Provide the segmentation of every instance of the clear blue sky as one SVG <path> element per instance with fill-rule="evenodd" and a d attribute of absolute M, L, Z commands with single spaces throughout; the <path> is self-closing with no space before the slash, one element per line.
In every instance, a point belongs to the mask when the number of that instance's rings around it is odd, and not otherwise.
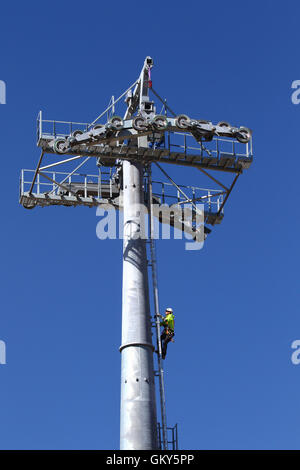
<path fill-rule="evenodd" d="M 215 228 L 200 252 L 188 252 L 181 241 L 158 241 L 160 306 L 173 306 L 176 316 L 176 343 L 170 345 L 166 365 L 166 384 L 168 424 L 179 423 L 179 446 L 184 449 L 300 449 L 299 416 L 300 367 L 291 363 L 291 342 L 300 338 L 299 301 L 299 147 L 300 107 L 291 103 L 291 82 L 300 78 L 299 55 L 299 3 L 295 1 L 277 2 L 185 2 L 147 2 L 27 2 L 17 5 L 7 2 L 0 7 L 0 36 L 1 52 L 0 79 L 7 83 L 7 105 L 0 105 L 2 173 L 0 190 L 2 203 L 0 337 L 7 345 L 7 365 L 0 365 L 0 449 L 117 449 L 119 445 L 119 402 L 121 319 L 121 240 L 101 241 L 96 238 L 97 217 L 95 209 L 54 207 L 25 211 L 18 203 L 18 181 L 21 168 L 35 168 L 39 154 L 35 141 L 36 116 L 40 108 L 48 119 L 91 121 L 103 110 L 112 94 L 117 95 L 136 79 L 146 55 L 154 57 L 153 85 L 177 113 L 251 127 L 254 133 L 255 163 L 242 176 L 227 204 L 223 223 Z M 184 176 L 184 169 L 172 167 L 169 172 L 179 183 Z M 195 171 L 191 183 L 202 185 L 201 174 Z"/>

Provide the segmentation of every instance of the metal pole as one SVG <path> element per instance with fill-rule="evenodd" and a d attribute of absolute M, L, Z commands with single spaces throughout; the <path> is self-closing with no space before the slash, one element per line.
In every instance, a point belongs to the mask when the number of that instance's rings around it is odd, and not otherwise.
<path fill-rule="evenodd" d="M 122 312 L 122 344 L 120 348 L 121 354 L 121 402 L 120 425 L 120 450 L 148 450 L 157 449 L 157 426 L 155 392 L 152 337 L 151 330 L 151 321 L 149 301 L 147 264 L 146 245 L 146 239 L 142 238 L 144 211 L 143 176 L 143 166 L 137 162 L 123 161 L 123 198 L 124 204 L 123 279 Z"/>
<path fill-rule="evenodd" d="M 138 162 L 124 160 L 122 167 L 123 173 L 123 207 L 124 215 L 123 244 L 123 284 L 122 307 L 122 344 L 120 348 L 121 352 L 121 402 L 120 425 L 120 450 L 152 450 L 158 448 L 156 407 L 154 373 L 153 352 L 149 296 L 146 242 L 144 230 L 145 213 L 143 179 L 143 165 Z M 125 115 L 130 116 L 143 99 L 148 100 L 148 89 L 144 85 L 144 79 L 147 72 L 146 67 L 146 60 L 133 95 L 134 104 L 128 103 L 128 108 Z M 148 147 L 147 137 L 138 137 L 138 147 Z M 136 100 L 139 92 L 139 101 Z"/>

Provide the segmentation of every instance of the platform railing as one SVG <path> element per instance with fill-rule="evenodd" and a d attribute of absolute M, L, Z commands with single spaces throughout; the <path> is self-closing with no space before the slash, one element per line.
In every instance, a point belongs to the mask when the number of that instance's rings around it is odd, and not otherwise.
<path fill-rule="evenodd" d="M 186 155 L 198 153 L 200 157 L 215 157 L 219 159 L 220 155 L 222 154 L 235 157 L 235 158 L 242 157 L 253 158 L 252 145 L 252 138 L 248 143 L 244 144 L 237 141 L 236 139 L 216 136 L 210 141 L 197 142 L 192 134 L 179 132 L 168 132 L 168 137 L 165 139 L 166 145 L 170 152 L 174 152 L 176 149 Z"/>
<path fill-rule="evenodd" d="M 153 196 L 160 198 L 161 203 L 170 205 L 175 203 L 182 204 L 194 203 L 195 204 L 205 204 L 205 209 L 211 212 L 218 212 L 223 202 L 225 192 L 219 190 L 203 188 L 194 186 L 178 185 L 178 187 L 184 191 L 188 198 L 187 200 L 178 189 L 174 187 L 171 183 L 152 180 L 153 190 Z M 222 209 L 221 213 L 223 213 Z"/>
<path fill-rule="evenodd" d="M 79 184 L 84 197 L 87 197 L 92 184 L 93 188 L 97 188 L 97 196 L 100 200 L 102 196 L 102 187 L 104 184 L 110 188 L 110 195 L 112 195 L 112 187 L 113 183 L 109 171 L 106 172 L 102 171 L 100 175 L 76 173 L 71 174 L 66 172 L 50 171 L 43 171 L 42 174 L 38 173 L 31 192 L 33 196 L 38 197 L 45 194 L 51 194 L 54 196 L 60 196 L 63 194 L 71 196 L 73 192 L 72 189 L 72 185 Z M 20 187 L 20 195 L 23 195 L 29 192 L 35 172 L 35 170 L 23 169 L 21 170 Z"/>
<path fill-rule="evenodd" d="M 32 198 L 47 194 L 60 197 L 63 196 L 72 196 L 80 188 L 80 194 L 84 197 L 88 197 L 93 191 L 94 197 L 101 199 L 103 196 L 103 184 L 106 190 L 105 194 L 109 193 L 109 197 L 112 197 L 114 184 L 110 171 L 102 171 L 99 175 L 91 174 L 75 173 L 71 174 L 66 172 L 56 171 L 44 171 L 37 174 L 31 193 Z M 165 204 L 172 205 L 176 203 L 180 205 L 189 204 L 204 204 L 206 211 L 215 213 L 219 211 L 223 201 L 224 192 L 217 190 L 198 187 L 194 186 L 177 185 L 187 195 L 186 199 L 179 190 L 170 183 L 161 181 L 153 181 L 153 196 L 156 197 L 160 204 Z M 20 196 L 27 195 L 31 187 L 35 171 L 36 170 L 24 169 L 21 172 L 20 185 Z"/>
<path fill-rule="evenodd" d="M 66 121 L 48 120 L 42 119 L 42 111 L 40 111 L 37 118 L 37 144 L 42 137 L 51 139 L 52 138 L 62 137 L 66 137 L 73 133 L 76 130 L 80 130 L 84 132 L 88 130 L 90 124 L 88 123 L 75 122 L 71 121 Z"/>

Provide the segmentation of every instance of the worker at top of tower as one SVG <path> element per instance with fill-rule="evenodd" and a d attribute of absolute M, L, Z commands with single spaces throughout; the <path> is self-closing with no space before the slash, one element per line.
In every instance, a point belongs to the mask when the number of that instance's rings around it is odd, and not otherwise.
<path fill-rule="evenodd" d="M 167 350 L 167 346 L 170 341 L 174 342 L 173 338 L 175 333 L 174 332 L 174 318 L 173 309 L 169 307 L 170 308 L 166 308 L 165 312 L 165 316 L 163 317 L 159 313 L 159 316 L 164 320 L 159 324 L 164 327 L 160 338 L 162 346 L 162 358 L 165 359 Z"/>

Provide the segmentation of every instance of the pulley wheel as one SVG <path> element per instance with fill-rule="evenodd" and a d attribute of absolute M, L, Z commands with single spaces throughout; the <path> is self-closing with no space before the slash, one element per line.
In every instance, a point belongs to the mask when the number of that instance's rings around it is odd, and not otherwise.
<path fill-rule="evenodd" d="M 67 140 L 58 138 L 58 139 L 55 140 L 53 146 L 55 152 L 61 154 L 65 153 L 67 150 L 66 141 Z"/>
<path fill-rule="evenodd" d="M 236 138 L 240 143 L 244 143 L 245 144 L 249 142 L 251 137 L 251 133 L 250 129 L 249 129 L 245 127 L 240 127 L 236 134 Z"/>
<path fill-rule="evenodd" d="M 83 131 L 81 130 L 76 130 L 72 132 L 72 137 L 76 137 L 76 136 L 84 134 L 83 133 Z"/>
<path fill-rule="evenodd" d="M 160 130 L 164 130 L 166 129 L 168 125 L 168 121 L 166 117 L 167 116 L 161 115 L 157 115 L 153 118 L 152 122 L 153 126 L 157 129 Z"/>
<path fill-rule="evenodd" d="M 141 116 L 137 116 L 133 119 L 132 123 L 132 127 L 136 130 L 139 131 L 143 131 L 147 129 L 147 123 L 145 119 Z"/>
<path fill-rule="evenodd" d="M 231 127 L 230 123 L 229 123 L 225 121 L 221 121 L 216 125 L 220 127 L 224 127 L 227 128 L 225 127 L 231 128 Z"/>
<path fill-rule="evenodd" d="M 187 116 L 182 114 L 177 116 L 175 122 L 177 127 L 181 129 L 187 129 L 189 126 L 190 122 L 190 118 Z"/>
<path fill-rule="evenodd" d="M 109 121 L 109 122 L 112 126 L 112 128 L 116 130 L 120 130 L 124 127 L 124 123 L 123 119 L 119 116 L 113 116 Z"/>

